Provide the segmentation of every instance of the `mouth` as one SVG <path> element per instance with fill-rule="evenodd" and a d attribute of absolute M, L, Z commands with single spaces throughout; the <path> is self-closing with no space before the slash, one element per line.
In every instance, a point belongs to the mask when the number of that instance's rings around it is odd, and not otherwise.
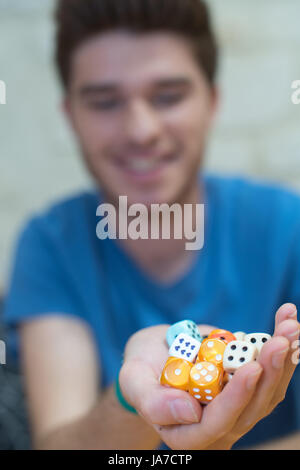
<path fill-rule="evenodd" d="M 158 157 L 152 158 L 147 156 L 147 157 L 141 155 L 136 157 L 131 157 L 126 159 L 122 159 L 116 160 L 117 166 L 130 176 L 138 178 L 138 177 L 148 179 L 156 177 L 160 175 L 162 171 L 166 168 L 171 164 L 175 163 L 179 158 L 178 154 L 169 154 L 162 157 Z"/>

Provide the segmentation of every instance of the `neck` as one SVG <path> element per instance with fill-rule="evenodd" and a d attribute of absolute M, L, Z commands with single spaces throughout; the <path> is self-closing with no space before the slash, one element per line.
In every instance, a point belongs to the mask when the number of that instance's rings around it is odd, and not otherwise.
<path fill-rule="evenodd" d="M 171 217 L 171 222 L 170 239 L 163 239 L 160 235 L 160 239 L 143 239 L 133 240 L 129 238 L 125 240 L 117 240 L 121 247 L 135 262 L 140 268 L 154 279 L 163 283 L 168 283 L 174 281 L 186 272 L 192 264 L 197 253 L 196 251 L 190 251 L 186 250 L 186 243 L 191 241 L 186 238 L 184 229 L 182 231 L 183 237 L 177 240 L 174 236 L 176 229 L 175 222 L 175 218 Z M 188 191 L 178 200 L 173 203 L 180 204 L 183 215 L 184 205 L 188 204 L 195 208 L 195 205 L 200 203 L 203 199 L 203 189 L 199 184 L 198 178 L 194 184 L 190 185 Z M 188 226 L 193 227 L 193 232 L 197 227 L 196 210 L 192 210 Z M 149 220 L 149 228 L 151 221 Z"/>

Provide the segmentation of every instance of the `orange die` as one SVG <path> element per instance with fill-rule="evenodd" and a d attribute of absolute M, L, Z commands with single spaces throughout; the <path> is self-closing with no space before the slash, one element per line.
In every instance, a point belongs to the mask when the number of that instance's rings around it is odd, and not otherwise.
<path fill-rule="evenodd" d="M 236 340 L 236 337 L 230 332 L 226 330 L 222 329 L 215 329 L 209 334 L 208 338 L 215 338 L 219 339 L 223 341 L 227 344 L 232 341 Z"/>
<path fill-rule="evenodd" d="M 223 356 L 227 343 L 219 339 L 215 338 L 206 338 L 201 344 L 201 345 L 196 362 L 206 361 L 214 364 L 223 369 Z"/>
<path fill-rule="evenodd" d="M 167 386 L 183 390 L 188 392 L 189 382 L 189 377 L 190 371 L 193 365 L 193 364 L 185 360 L 179 358 L 173 357 L 169 357 L 165 365 L 160 378 L 160 383 Z"/>
<path fill-rule="evenodd" d="M 205 361 L 201 361 L 194 365 L 191 369 L 190 373 L 189 392 L 191 395 L 202 403 L 206 404 L 213 400 L 222 390 L 223 386 L 223 369 L 219 368 L 214 364 Z"/>

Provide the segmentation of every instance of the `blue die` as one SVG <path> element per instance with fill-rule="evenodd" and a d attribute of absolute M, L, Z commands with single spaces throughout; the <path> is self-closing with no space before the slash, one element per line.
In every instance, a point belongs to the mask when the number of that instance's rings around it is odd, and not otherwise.
<path fill-rule="evenodd" d="M 170 348 L 173 342 L 179 334 L 184 333 L 188 334 L 188 335 L 197 340 L 201 343 L 203 339 L 201 335 L 195 322 L 194 322 L 190 320 L 183 320 L 172 325 L 167 331 L 166 336 L 166 340 Z"/>

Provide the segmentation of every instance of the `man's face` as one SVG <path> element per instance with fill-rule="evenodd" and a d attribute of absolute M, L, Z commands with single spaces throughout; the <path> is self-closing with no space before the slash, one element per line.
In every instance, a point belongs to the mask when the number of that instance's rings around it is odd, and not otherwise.
<path fill-rule="evenodd" d="M 191 47 L 181 36 L 165 33 L 157 33 L 137 35 L 124 31 L 113 31 L 95 37 L 81 45 L 73 55 L 69 92 L 66 102 L 66 107 L 87 165 L 110 200 L 116 201 L 120 195 L 128 196 L 128 204 L 139 202 L 144 204 L 180 202 L 196 183 L 196 175 L 201 162 L 216 103 L 216 99 L 193 55 Z"/>

